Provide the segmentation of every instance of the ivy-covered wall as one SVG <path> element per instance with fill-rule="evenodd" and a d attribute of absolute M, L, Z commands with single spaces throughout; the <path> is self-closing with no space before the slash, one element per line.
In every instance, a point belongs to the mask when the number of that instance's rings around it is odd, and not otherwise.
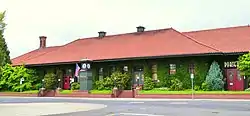
<path fill-rule="evenodd" d="M 152 65 L 156 64 L 157 66 L 157 79 L 160 80 L 156 83 L 156 87 L 168 87 L 168 88 L 174 83 L 170 81 L 176 79 L 178 79 L 181 83 L 182 81 L 182 88 L 185 89 L 190 89 L 191 87 L 191 82 L 189 68 L 189 66 L 192 62 L 194 65 L 194 77 L 195 89 L 201 89 L 202 84 L 205 79 L 211 63 L 215 60 L 216 61 L 221 65 L 222 69 L 224 65 L 223 62 L 226 61 L 232 61 L 237 60 L 238 56 L 237 55 L 231 56 L 202 56 L 190 57 L 168 58 L 149 59 L 139 60 L 128 60 L 124 61 L 94 62 L 91 65 L 92 74 L 93 78 L 93 83 L 98 80 L 99 80 L 99 68 L 103 68 L 103 76 L 104 78 L 111 75 L 111 66 L 115 66 L 117 71 L 118 70 L 122 70 L 123 66 L 128 66 L 128 74 L 130 75 L 131 79 L 128 84 L 132 84 L 134 76 L 133 73 L 133 67 L 136 66 L 141 66 L 143 69 L 144 77 L 148 77 L 152 78 Z M 63 65 L 45 66 L 35 67 L 35 68 L 38 72 L 41 78 L 44 76 L 44 71 L 55 70 L 53 71 L 59 70 L 61 71 L 56 71 L 62 75 L 61 73 L 65 74 L 65 70 L 71 69 L 72 71 L 73 77 L 75 70 L 75 64 L 69 64 L 67 65 Z M 169 75 L 169 71 L 170 67 L 169 64 L 176 64 L 176 74 Z"/>

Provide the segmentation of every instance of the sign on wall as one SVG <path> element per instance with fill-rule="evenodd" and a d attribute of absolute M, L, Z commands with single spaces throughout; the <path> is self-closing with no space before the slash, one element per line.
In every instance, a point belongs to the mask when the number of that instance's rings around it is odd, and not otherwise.
<path fill-rule="evenodd" d="M 224 67 L 227 68 L 236 68 L 237 66 L 238 61 L 232 61 L 230 62 L 224 62 Z"/>
<path fill-rule="evenodd" d="M 90 69 L 91 67 L 89 63 L 83 63 L 82 65 L 82 69 Z"/>

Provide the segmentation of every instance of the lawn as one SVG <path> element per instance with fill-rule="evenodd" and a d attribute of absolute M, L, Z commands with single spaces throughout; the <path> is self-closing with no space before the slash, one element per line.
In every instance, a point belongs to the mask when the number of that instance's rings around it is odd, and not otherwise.
<path fill-rule="evenodd" d="M 176 91 L 160 90 L 142 90 L 138 92 L 141 94 L 192 94 L 192 91 Z M 250 91 L 194 91 L 194 94 L 250 94 Z"/>
<path fill-rule="evenodd" d="M 72 94 L 73 91 L 71 90 L 62 90 L 61 89 L 60 94 Z"/>
<path fill-rule="evenodd" d="M 110 90 L 91 90 L 90 93 L 93 94 L 111 94 L 113 92 Z"/>
<path fill-rule="evenodd" d="M 39 90 L 30 90 L 28 91 L 24 91 L 20 93 L 25 93 L 34 94 L 39 92 Z"/>

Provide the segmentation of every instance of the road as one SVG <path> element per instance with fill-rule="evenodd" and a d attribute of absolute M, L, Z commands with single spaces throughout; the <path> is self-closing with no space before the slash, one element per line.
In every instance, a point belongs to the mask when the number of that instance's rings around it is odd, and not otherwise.
<path fill-rule="evenodd" d="M 32 104 L 36 103 L 37 104 L 43 104 L 41 105 L 35 105 L 45 108 L 56 110 L 65 111 L 58 114 L 52 114 L 48 113 L 48 116 L 250 116 L 250 101 L 245 101 L 217 100 L 174 100 L 140 99 L 100 99 L 68 98 L 30 98 L 4 97 L 0 97 L 0 105 L 0 110 L 1 114 L 7 113 L 18 109 L 17 107 L 9 107 L 9 110 L 3 110 L 4 108 L 7 109 L 5 105 L 1 105 L 2 104 L 19 104 L 23 103 L 27 104 L 31 103 Z M 35 111 L 35 108 L 40 109 L 38 107 L 22 107 L 23 109 L 19 111 L 26 111 L 33 110 Z M 61 104 L 54 107 L 50 104 L 57 104 Z M 42 111 L 46 115 L 47 109 L 45 109 Z M 79 110 L 70 110 L 73 108 L 77 109 Z M 68 103 L 64 106 L 63 103 Z M 23 108 L 27 108 L 26 110 Z M 44 104 L 41 103 L 48 103 Z M 62 107 L 67 106 L 69 107 Z"/>

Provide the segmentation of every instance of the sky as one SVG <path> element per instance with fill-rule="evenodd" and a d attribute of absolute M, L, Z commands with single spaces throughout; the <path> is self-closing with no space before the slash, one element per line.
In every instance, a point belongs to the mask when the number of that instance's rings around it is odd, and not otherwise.
<path fill-rule="evenodd" d="M 106 31 L 108 35 L 123 33 L 135 32 L 138 25 L 144 26 L 148 30 L 152 30 L 172 27 L 179 31 L 191 31 L 196 30 L 216 28 L 236 26 L 246 25 L 250 24 L 250 0 L 0 0 L 0 11 L 6 11 L 6 15 L 5 22 L 7 25 L 4 35 L 10 52 L 10 57 L 13 58 L 38 48 L 39 46 L 39 36 L 47 36 L 47 46 L 56 46 L 65 44 L 80 38 L 91 37 L 98 36 L 98 31 Z"/>

